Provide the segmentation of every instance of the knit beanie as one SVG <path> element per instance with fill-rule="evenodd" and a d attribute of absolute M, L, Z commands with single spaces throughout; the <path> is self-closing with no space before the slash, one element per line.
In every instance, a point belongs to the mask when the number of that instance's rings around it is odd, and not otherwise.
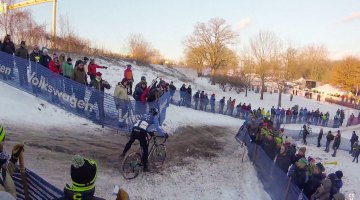
<path fill-rule="evenodd" d="M 338 179 L 341 179 L 343 176 L 343 172 L 339 170 L 340 171 L 336 171 L 335 174 Z"/>
<path fill-rule="evenodd" d="M 71 172 L 71 178 L 73 182 L 73 184 L 82 184 L 86 186 L 94 186 L 97 174 L 97 166 L 94 160 L 87 159 L 79 155 L 75 155 L 72 159 Z"/>
<path fill-rule="evenodd" d="M 316 164 L 316 167 L 322 172 L 326 171 L 325 170 L 325 169 L 322 163 L 320 163 L 320 162 Z"/>

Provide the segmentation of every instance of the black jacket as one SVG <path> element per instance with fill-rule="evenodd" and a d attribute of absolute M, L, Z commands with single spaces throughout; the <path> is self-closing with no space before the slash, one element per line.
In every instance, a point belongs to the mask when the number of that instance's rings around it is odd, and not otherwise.
<path fill-rule="evenodd" d="M 6 53 L 11 54 L 15 53 L 15 47 L 13 42 L 4 43 L 6 42 L 4 42 L 1 47 L 1 51 L 5 52 Z"/>
<path fill-rule="evenodd" d="M 321 183 L 324 178 L 323 174 L 313 174 L 309 179 L 305 186 L 303 191 L 307 198 L 310 199 L 311 195 L 315 193 L 317 189 L 321 184 Z"/>
<path fill-rule="evenodd" d="M 90 83 L 90 85 L 88 86 L 93 87 L 97 90 L 104 92 L 105 87 L 106 89 L 110 89 L 111 87 L 108 82 L 105 81 L 101 79 L 102 80 L 98 81 L 95 79 L 93 79 Z"/>
<path fill-rule="evenodd" d="M 44 67 L 49 68 L 49 63 L 52 59 L 51 58 L 49 55 L 41 55 L 40 60 L 40 62 L 39 63 L 44 66 Z"/>
<path fill-rule="evenodd" d="M 278 154 L 277 157 L 276 162 L 275 162 L 278 167 L 285 173 L 287 173 L 290 165 L 291 165 L 291 159 L 287 152 L 283 153 L 285 154 Z"/>

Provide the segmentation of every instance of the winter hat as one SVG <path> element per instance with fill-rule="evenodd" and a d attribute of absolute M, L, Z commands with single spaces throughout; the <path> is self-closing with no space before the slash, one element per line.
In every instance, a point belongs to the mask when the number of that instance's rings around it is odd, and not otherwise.
<path fill-rule="evenodd" d="M 101 72 L 97 72 L 96 75 L 97 76 L 102 76 L 102 73 Z"/>
<path fill-rule="evenodd" d="M 339 170 L 340 171 L 336 171 L 335 174 L 338 179 L 341 179 L 343 176 L 343 172 Z"/>
<path fill-rule="evenodd" d="M 83 64 L 83 61 L 81 60 L 77 60 L 75 63 L 75 67 L 76 67 L 81 64 Z"/>
<path fill-rule="evenodd" d="M 335 194 L 333 197 L 334 200 L 345 200 L 345 198 L 344 194 L 343 194 L 339 192 L 340 193 Z"/>
<path fill-rule="evenodd" d="M 44 50 L 43 48 L 43 53 L 46 54 L 48 54 L 48 50 L 45 48 Z"/>
<path fill-rule="evenodd" d="M 7 153 L 3 152 L 1 152 L 0 155 L 0 167 L 5 164 L 8 160 L 9 159 L 9 155 Z"/>
<path fill-rule="evenodd" d="M 72 60 L 69 56 L 69 58 L 67 58 L 67 62 L 72 62 Z"/>
<path fill-rule="evenodd" d="M 26 45 L 25 41 L 21 41 L 21 45 Z"/>
<path fill-rule="evenodd" d="M 3 200 L 17 200 L 9 193 L 4 191 L 0 191 L 0 199 Z"/>
<path fill-rule="evenodd" d="M 84 57 L 83 59 L 84 61 L 88 61 L 90 59 L 88 57 Z"/>
<path fill-rule="evenodd" d="M 131 68 L 132 66 L 129 64 L 126 65 L 127 68 Z"/>
<path fill-rule="evenodd" d="M 141 80 L 144 81 L 146 81 L 146 77 L 145 76 L 141 76 Z"/>
<path fill-rule="evenodd" d="M 316 160 L 310 156 L 309 155 L 308 160 L 309 164 L 311 162 Z"/>
<path fill-rule="evenodd" d="M 299 150 L 299 152 L 303 152 L 305 155 L 306 151 L 306 147 L 300 147 Z"/>
<path fill-rule="evenodd" d="M 3 142 L 5 138 L 6 134 L 5 128 L 1 125 L 0 126 L 0 142 Z"/>
<path fill-rule="evenodd" d="M 71 172 L 71 178 L 73 182 L 73 187 L 79 187 L 77 188 L 85 187 L 89 189 L 91 189 L 95 186 L 95 182 L 97 175 L 97 167 L 96 162 L 90 159 L 87 159 L 79 155 L 75 155 L 72 159 Z"/>
<path fill-rule="evenodd" d="M 322 163 L 320 163 L 320 162 L 316 164 L 316 167 L 322 172 L 326 171 L 325 170 L 325 169 Z"/>

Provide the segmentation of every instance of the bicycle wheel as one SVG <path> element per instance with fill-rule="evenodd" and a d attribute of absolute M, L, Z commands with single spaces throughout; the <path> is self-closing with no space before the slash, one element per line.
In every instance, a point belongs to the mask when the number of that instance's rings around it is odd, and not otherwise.
<path fill-rule="evenodd" d="M 166 156 L 166 148 L 164 144 L 160 144 L 156 146 L 152 152 L 152 157 L 153 163 L 155 167 L 160 168 L 163 164 L 165 162 Z"/>
<path fill-rule="evenodd" d="M 132 153 L 125 157 L 122 163 L 122 174 L 125 179 L 133 179 L 137 177 L 141 171 L 142 169 L 141 155 L 139 153 L 135 152 Z"/>

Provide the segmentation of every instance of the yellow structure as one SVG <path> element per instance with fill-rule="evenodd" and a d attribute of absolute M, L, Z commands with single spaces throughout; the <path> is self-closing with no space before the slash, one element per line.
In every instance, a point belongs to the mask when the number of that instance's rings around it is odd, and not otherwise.
<path fill-rule="evenodd" d="M 54 40 L 56 37 L 56 10 L 57 0 L 28 0 L 28 1 L 16 3 L 9 5 L 8 5 L 4 3 L 0 3 L 0 13 L 6 13 L 7 11 L 25 7 L 30 6 L 31 6 L 43 3 L 53 2 L 53 7 L 52 26 L 52 32 L 51 34 Z"/>

